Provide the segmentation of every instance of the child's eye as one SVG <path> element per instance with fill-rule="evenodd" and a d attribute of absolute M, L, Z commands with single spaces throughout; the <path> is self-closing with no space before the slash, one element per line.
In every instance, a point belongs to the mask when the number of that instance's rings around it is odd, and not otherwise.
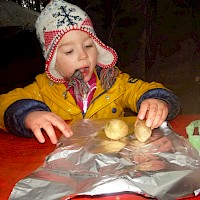
<path fill-rule="evenodd" d="M 68 55 L 72 53 L 74 51 L 72 50 L 68 51 L 66 51 L 65 54 Z"/>
<path fill-rule="evenodd" d="M 87 48 L 93 47 L 93 44 L 89 44 L 84 46 Z"/>

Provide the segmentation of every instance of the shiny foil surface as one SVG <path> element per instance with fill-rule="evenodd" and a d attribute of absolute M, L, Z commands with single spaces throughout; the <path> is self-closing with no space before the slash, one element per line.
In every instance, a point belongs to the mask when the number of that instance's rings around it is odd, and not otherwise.
<path fill-rule="evenodd" d="M 188 140 L 174 132 L 166 121 L 158 129 L 154 129 L 151 138 L 144 143 L 140 143 L 134 136 L 134 125 L 135 117 L 119 118 L 123 120 L 129 125 L 129 135 L 118 141 L 111 140 L 105 136 L 104 128 L 109 119 L 88 119 L 73 121 L 71 125 L 74 135 L 70 138 L 61 137 L 56 149 L 52 153 L 47 156 L 45 161 L 42 166 L 20 181 L 16 184 L 9 198 L 11 200 L 25 200 L 29 199 L 40 200 L 48 200 L 69 199 L 78 195 L 102 195 L 123 192 L 131 192 L 162 200 L 171 200 L 191 194 L 196 190 L 200 188 L 200 157 L 198 151 L 192 147 Z"/>

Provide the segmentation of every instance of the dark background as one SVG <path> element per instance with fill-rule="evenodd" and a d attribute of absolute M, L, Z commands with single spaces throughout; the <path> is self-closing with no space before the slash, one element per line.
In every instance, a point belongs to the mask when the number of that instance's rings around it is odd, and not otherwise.
<path fill-rule="evenodd" d="M 79 6 L 86 11 L 92 20 L 98 37 L 105 43 L 112 47 L 117 51 L 119 58 L 117 65 L 122 71 L 127 72 L 134 77 L 138 77 L 146 81 L 154 81 L 161 82 L 179 96 L 182 104 L 182 108 L 181 113 L 200 113 L 200 0 L 142 0 L 117 0 L 113 1 L 109 0 L 82 0 L 72 1 L 71 2 Z M 1 46 L 0 55 L 0 94 L 4 93 L 16 87 L 23 87 L 32 82 L 37 74 L 44 72 L 44 61 L 38 40 L 35 35 L 35 30 L 25 30 L 21 27 L 0 27 L 0 42 Z M 47 1 L 37 1 L 41 4 L 39 7 L 35 5 L 28 6 L 32 9 L 40 11 Z"/>

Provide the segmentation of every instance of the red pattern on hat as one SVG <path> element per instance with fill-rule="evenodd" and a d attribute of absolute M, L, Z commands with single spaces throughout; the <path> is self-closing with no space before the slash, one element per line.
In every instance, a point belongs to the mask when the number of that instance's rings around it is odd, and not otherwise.
<path fill-rule="evenodd" d="M 46 50 L 47 50 L 53 39 L 59 32 L 60 34 L 60 30 L 56 30 L 52 31 L 46 32 L 44 34 L 45 46 Z"/>
<path fill-rule="evenodd" d="M 82 26 L 91 26 L 93 29 L 93 25 L 90 19 L 88 18 L 87 18 L 83 21 Z"/>

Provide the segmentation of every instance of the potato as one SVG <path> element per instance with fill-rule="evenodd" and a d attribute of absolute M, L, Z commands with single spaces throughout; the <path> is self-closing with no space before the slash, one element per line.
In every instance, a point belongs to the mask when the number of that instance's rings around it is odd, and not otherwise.
<path fill-rule="evenodd" d="M 152 132 L 151 128 L 147 127 L 145 123 L 145 120 L 140 120 L 136 125 L 134 131 L 136 138 L 141 142 L 146 142 L 151 136 Z"/>
<path fill-rule="evenodd" d="M 118 140 L 124 137 L 128 134 L 129 130 L 128 126 L 123 120 L 117 119 L 111 119 L 113 120 L 108 121 L 105 126 L 105 133 L 107 137 L 114 140 Z"/>

